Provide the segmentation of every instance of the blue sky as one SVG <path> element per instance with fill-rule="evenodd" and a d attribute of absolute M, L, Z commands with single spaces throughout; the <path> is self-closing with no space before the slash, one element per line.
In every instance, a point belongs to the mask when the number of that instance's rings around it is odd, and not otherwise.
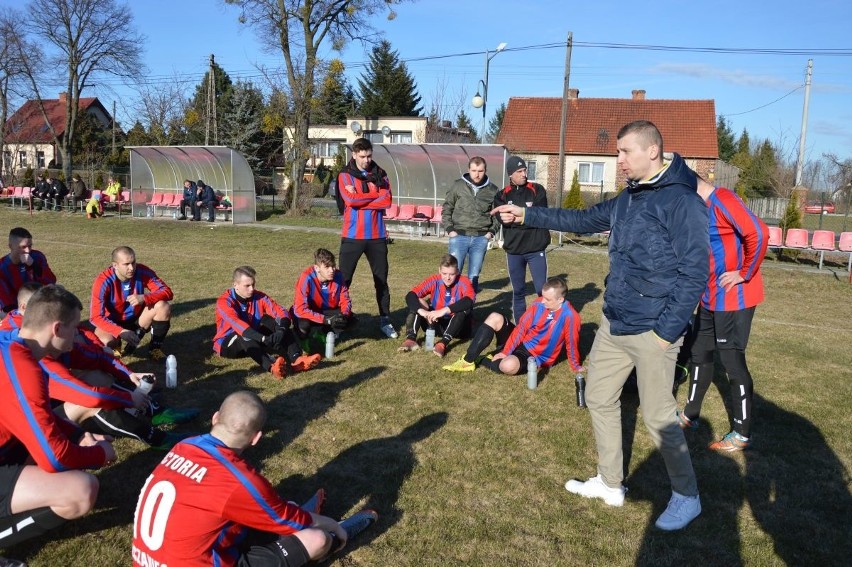
<path fill-rule="evenodd" d="M 477 127 L 483 116 L 468 103 L 484 74 L 484 52 L 506 41 L 507 49 L 490 60 L 488 116 L 511 96 L 562 96 L 565 47 L 522 49 L 534 46 L 565 42 L 568 31 L 573 32 L 570 85 L 580 89 L 580 97 L 629 97 L 632 89 L 646 89 L 648 98 L 716 99 L 716 113 L 726 116 L 737 134 L 745 127 L 753 138 L 767 138 L 789 156 L 796 155 L 803 110 L 805 73 L 809 57 L 814 63 L 805 159 L 815 159 L 827 151 L 848 159 L 852 152 L 852 56 L 829 56 L 807 50 L 843 49 L 852 53 L 852 3 L 847 0 L 704 2 L 574 2 L 567 0 L 536 0 L 528 2 L 493 0 L 424 0 L 395 7 L 397 16 L 392 22 L 377 14 L 373 24 L 408 63 L 426 110 L 436 100 L 454 112 L 462 103 Z M 129 4 L 139 30 L 148 37 L 144 57 L 152 82 L 168 81 L 177 75 L 195 85 L 205 73 L 210 53 L 233 78 L 248 78 L 262 84 L 257 65 L 276 66 L 281 56 L 263 50 L 254 31 L 237 23 L 238 10 L 215 0 L 148 0 Z M 807 53 L 793 55 L 689 52 L 597 47 L 601 44 L 617 44 L 746 49 L 799 49 Z M 109 106 L 114 98 L 118 103 L 118 118 L 126 128 L 133 124 L 132 92 L 110 80 L 94 91 Z M 347 46 L 341 55 L 354 85 L 369 55 L 358 41 Z M 415 59 L 465 53 L 475 54 L 421 61 Z M 0 4 L 18 4 L 9 0 L 0 0 Z"/>

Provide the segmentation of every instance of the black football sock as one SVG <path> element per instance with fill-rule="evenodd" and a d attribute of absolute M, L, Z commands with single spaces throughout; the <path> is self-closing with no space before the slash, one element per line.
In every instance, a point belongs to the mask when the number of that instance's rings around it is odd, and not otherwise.
<path fill-rule="evenodd" d="M 5 548 L 43 534 L 65 523 L 67 520 L 59 516 L 48 507 L 44 507 L 18 513 L 0 519 L 0 548 Z"/>

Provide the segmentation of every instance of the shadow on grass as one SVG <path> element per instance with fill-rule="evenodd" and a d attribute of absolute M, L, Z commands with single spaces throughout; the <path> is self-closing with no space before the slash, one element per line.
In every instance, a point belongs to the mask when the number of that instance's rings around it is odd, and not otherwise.
<path fill-rule="evenodd" d="M 172 302 L 172 317 L 175 318 L 199 309 L 207 308 L 216 304 L 217 298 L 213 297 L 208 297 L 189 301 Z"/>
<path fill-rule="evenodd" d="M 252 450 L 252 459 L 261 462 L 269 456 L 277 453 L 287 446 L 303 432 L 307 424 L 323 415 L 336 404 L 339 396 L 343 391 L 355 387 L 364 382 L 380 375 L 385 370 L 385 366 L 374 366 L 353 374 L 343 380 L 316 382 L 288 392 L 267 403 L 267 412 L 269 416 L 267 430 L 276 429 L 274 435 L 270 436 Z"/>
<path fill-rule="evenodd" d="M 320 487 L 326 487 L 329 499 L 322 513 L 337 519 L 365 500 L 364 506 L 377 511 L 379 519 L 376 525 L 363 532 L 343 553 L 368 544 L 399 522 L 403 514 L 397 503 L 402 486 L 418 464 L 412 445 L 429 437 L 446 424 L 448 417 L 447 412 L 436 412 L 422 417 L 394 436 L 372 439 L 358 443 L 345 450 L 309 478 L 298 475 L 283 480 L 278 489 L 280 494 L 308 494 Z"/>

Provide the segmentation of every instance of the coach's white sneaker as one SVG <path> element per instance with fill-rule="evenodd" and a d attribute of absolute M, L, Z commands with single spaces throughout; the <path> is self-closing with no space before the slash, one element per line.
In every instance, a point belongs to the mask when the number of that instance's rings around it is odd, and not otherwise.
<path fill-rule="evenodd" d="M 393 325 L 388 317 L 382 317 L 380 320 L 380 329 L 388 338 L 395 339 L 399 336 Z"/>
<path fill-rule="evenodd" d="M 670 531 L 682 529 L 686 526 L 701 513 L 701 505 L 699 496 L 685 496 L 673 491 L 672 496 L 668 504 L 666 509 L 655 522 L 656 527 L 662 530 Z"/>
<path fill-rule="evenodd" d="M 600 474 L 591 478 L 585 482 L 573 479 L 566 482 L 565 487 L 569 492 L 588 498 L 601 498 L 607 505 L 619 507 L 623 505 L 627 489 L 623 486 L 616 488 L 608 487 L 603 481 Z"/>

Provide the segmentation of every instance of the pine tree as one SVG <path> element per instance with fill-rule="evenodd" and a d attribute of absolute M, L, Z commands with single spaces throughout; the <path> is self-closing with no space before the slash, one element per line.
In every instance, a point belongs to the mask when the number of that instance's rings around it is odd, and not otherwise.
<path fill-rule="evenodd" d="M 479 135 L 463 108 L 459 113 L 456 119 L 456 127 L 460 135 L 462 130 L 468 130 L 470 134 L 468 139 L 469 139 L 471 143 L 479 143 Z"/>
<path fill-rule="evenodd" d="M 502 124 L 505 114 L 506 108 L 506 104 L 502 103 L 492 118 L 489 122 L 488 128 L 483 140 L 484 143 L 496 143 L 497 137 L 502 126 Z"/>
<path fill-rule="evenodd" d="M 719 116 L 717 124 L 717 138 L 719 158 L 723 161 L 730 162 L 733 157 L 737 152 L 737 147 L 733 132 L 723 116 Z"/>
<path fill-rule="evenodd" d="M 220 144 L 225 145 L 242 153 L 252 167 L 256 167 L 261 160 L 258 154 L 259 149 L 263 141 L 262 122 L 265 109 L 262 92 L 250 82 L 238 81 L 232 88 L 230 96 L 230 103 L 223 114 L 219 127 L 219 138 Z"/>
<path fill-rule="evenodd" d="M 747 132 L 745 128 L 737 142 L 737 150 L 731 159 L 731 164 L 739 168 L 740 172 L 739 179 L 735 188 L 737 193 L 745 195 L 750 195 L 751 185 L 747 176 L 752 163 L 752 158 L 750 144 L 750 140 Z"/>
<path fill-rule="evenodd" d="M 799 204 L 797 192 L 792 192 L 783 216 L 779 222 L 779 226 L 785 231 L 791 228 L 800 228 L 802 221 L 802 211 Z"/>
<path fill-rule="evenodd" d="M 562 204 L 562 208 L 567 209 L 582 210 L 586 208 L 581 193 L 581 189 L 578 177 L 578 172 L 575 168 L 570 190 L 565 197 Z"/>
<path fill-rule="evenodd" d="M 391 44 L 384 39 L 370 56 L 370 64 L 365 74 L 358 80 L 361 101 L 360 114 L 367 116 L 419 116 L 422 110 L 419 104 L 422 98 L 417 95 L 416 84 L 407 69 L 406 63 L 400 61 L 397 52 L 391 48 Z"/>

